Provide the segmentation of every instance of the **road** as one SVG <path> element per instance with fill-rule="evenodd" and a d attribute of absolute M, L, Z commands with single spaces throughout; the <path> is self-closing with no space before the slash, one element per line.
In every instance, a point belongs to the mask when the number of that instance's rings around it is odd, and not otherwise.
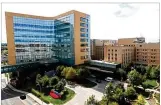
<path fill-rule="evenodd" d="M 5 79 L 1 79 L 1 86 L 2 84 L 1 89 L 1 104 L 4 105 L 40 105 L 34 101 L 34 100 L 27 96 L 25 100 L 22 100 L 19 98 L 23 93 L 16 92 L 11 89 L 11 88 L 7 86 L 6 81 Z"/>

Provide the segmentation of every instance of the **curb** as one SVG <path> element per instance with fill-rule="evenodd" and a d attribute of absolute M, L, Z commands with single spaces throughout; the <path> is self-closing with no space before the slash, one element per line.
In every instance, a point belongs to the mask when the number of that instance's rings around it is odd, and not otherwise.
<path fill-rule="evenodd" d="M 23 93 L 27 95 L 29 93 L 27 92 L 15 89 L 12 85 L 8 84 L 6 85 L 8 86 L 13 90 L 17 92 Z"/>
<path fill-rule="evenodd" d="M 40 105 L 42 105 L 42 101 L 43 103 L 43 105 L 52 105 L 50 104 L 51 103 L 47 104 L 41 100 L 41 102 L 41 103 L 37 100 L 40 100 L 40 99 L 35 96 L 31 93 L 30 93 L 23 91 L 15 89 L 14 87 L 9 84 L 6 86 L 8 86 L 14 91 L 26 94 L 26 95 L 32 99 Z M 33 96 L 37 99 L 35 99 L 31 96 Z"/>

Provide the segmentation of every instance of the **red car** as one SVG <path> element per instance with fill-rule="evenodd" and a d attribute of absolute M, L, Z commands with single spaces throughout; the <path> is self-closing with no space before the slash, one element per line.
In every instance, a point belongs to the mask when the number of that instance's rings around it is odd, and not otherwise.
<path fill-rule="evenodd" d="M 53 90 L 50 91 L 50 96 L 54 98 L 55 99 L 60 99 L 61 97 L 61 95 L 57 92 Z"/>

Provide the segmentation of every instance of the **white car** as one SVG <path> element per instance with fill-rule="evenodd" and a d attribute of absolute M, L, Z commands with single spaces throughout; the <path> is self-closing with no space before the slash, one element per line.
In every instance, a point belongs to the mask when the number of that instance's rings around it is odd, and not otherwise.
<path fill-rule="evenodd" d="M 114 78 L 108 77 L 104 79 L 108 82 L 110 82 L 114 80 L 112 79 Z"/>

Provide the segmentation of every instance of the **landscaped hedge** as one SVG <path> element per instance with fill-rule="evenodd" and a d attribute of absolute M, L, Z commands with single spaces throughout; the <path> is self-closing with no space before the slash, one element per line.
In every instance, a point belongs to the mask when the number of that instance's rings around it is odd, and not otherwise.
<path fill-rule="evenodd" d="M 48 100 L 43 97 L 43 95 L 41 95 L 41 93 L 34 89 L 31 90 L 31 91 L 34 95 L 38 97 L 44 102 L 48 104 L 50 103 Z"/>
<path fill-rule="evenodd" d="M 39 98 L 46 103 L 49 104 L 50 102 L 42 96 Z"/>
<path fill-rule="evenodd" d="M 31 91 L 35 96 L 40 97 L 41 97 L 41 94 L 37 91 L 34 89 L 31 90 Z"/>

